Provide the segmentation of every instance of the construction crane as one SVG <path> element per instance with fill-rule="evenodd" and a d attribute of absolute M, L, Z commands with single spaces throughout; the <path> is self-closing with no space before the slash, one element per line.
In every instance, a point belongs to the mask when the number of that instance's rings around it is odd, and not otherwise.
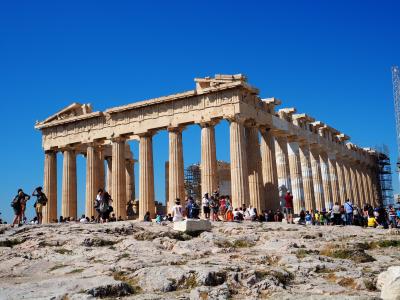
<path fill-rule="evenodd" d="M 396 129 L 397 139 L 398 153 L 397 168 L 397 172 L 399 172 L 400 174 L 400 71 L 398 66 L 393 66 L 392 69 L 392 75 L 393 91 L 394 103 L 395 111 Z"/>

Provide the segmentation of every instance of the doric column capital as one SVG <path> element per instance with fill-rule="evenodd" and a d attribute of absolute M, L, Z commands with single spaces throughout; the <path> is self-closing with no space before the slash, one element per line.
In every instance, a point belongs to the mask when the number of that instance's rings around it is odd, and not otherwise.
<path fill-rule="evenodd" d="M 176 126 L 168 126 L 167 128 L 168 132 L 172 132 L 181 133 L 186 129 L 186 126 L 180 125 Z"/>
<path fill-rule="evenodd" d="M 240 123 L 240 124 L 244 125 L 247 120 L 247 118 L 245 116 L 238 114 L 235 115 L 226 117 L 225 119 L 229 122 L 231 123 L 232 122 Z"/>
<path fill-rule="evenodd" d="M 124 142 L 128 139 L 126 137 L 122 136 L 117 136 L 110 138 L 110 141 L 113 143 Z"/>
<path fill-rule="evenodd" d="M 209 127 L 213 127 L 217 125 L 219 123 L 220 119 L 211 119 L 209 120 L 202 120 L 197 124 L 202 128 Z"/>
<path fill-rule="evenodd" d="M 140 137 L 138 138 L 147 137 L 151 137 L 158 132 L 156 131 L 158 130 L 148 130 L 148 131 L 140 133 L 139 133 L 136 135 Z"/>
<path fill-rule="evenodd" d="M 44 153 L 47 154 L 58 154 L 56 153 L 60 150 L 57 150 L 53 149 L 55 150 L 51 149 L 49 150 L 45 150 Z"/>
<path fill-rule="evenodd" d="M 75 152 L 77 151 L 77 147 L 76 146 L 68 145 L 66 146 L 60 147 L 60 152 L 64 153 L 64 152 L 68 151 L 69 152 Z"/>

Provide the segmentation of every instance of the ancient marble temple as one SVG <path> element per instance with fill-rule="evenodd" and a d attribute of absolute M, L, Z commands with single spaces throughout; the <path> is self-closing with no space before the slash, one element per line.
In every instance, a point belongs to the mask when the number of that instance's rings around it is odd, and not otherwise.
<path fill-rule="evenodd" d="M 275 98 L 260 99 L 258 90 L 248 84 L 245 77 L 240 75 L 217 75 L 213 78 L 197 78 L 195 90 L 111 108 L 103 112 L 93 112 L 91 106 L 74 103 L 34 127 L 42 132 L 45 158 L 44 175 L 44 188 L 49 200 L 44 213 L 44 222 L 50 222 L 57 218 L 57 152 L 63 153 L 62 196 L 62 215 L 76 218 L 77 214 L 77 171 L 76 158 L 80 153 L 86 157 L 86 216 L 95 215 L 93 204 L 98 188 L 105 188 L 110 192 L 116 216 L 126 217 L 126 201 L 135 199 L 134 174 L 133 169 L 134 160 L 127 141 L 139 140 L 139 219 L 148 211 L 154 216 L 155 204 L 152 137 L 160 130 L 169 130 L 169 173 L 167 206 L 169 210 L 176 198 L 185 199 L 182 131 L 192 125 L 201 127 L 201 193 L 217 191 L 216 171 L 217 165 L 215 135 L 215 126 L 222 120 L 229 121 L 231 181 L 232 200 L 234 208 L 246 203 L 260 210 L 279 207 L 279 189 L 288 189 L 293 193 L 295 214 L 302 209 L 324 209 L 336 202 L 343 203 L 348 197 L 357 205 L 368 203 L 376 205 L 381 201 L 377 169 L 376 153 L 372 149 L 359 147 L 349 141 L 349 137 L 330 126 L 303 113 L 297 113 L 295 108 L 275 109 L 282 102 Z M 162 148 L 155 151 L 167 151 Z"/>

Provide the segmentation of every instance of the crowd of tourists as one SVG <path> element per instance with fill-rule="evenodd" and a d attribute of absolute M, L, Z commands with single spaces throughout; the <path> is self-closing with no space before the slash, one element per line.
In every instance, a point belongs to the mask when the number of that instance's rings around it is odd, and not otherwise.
<path fill-rule="evenodd" d="M 187 219 L 196 219 L 203 218 L 213 221 L 240 222 L 244 221 L 263 222 L 280 222 L 295 223 L 307 225 L 355 225 L 367 227 L 395 228 L 400 227 L 400 206 L 396 208 L 392 206 L 385 208 L 381 206 L 373 208 L 370 204 L 366 204 L 362 207 L 355 206 L 348 198 L 344 204 L 334 203 L 326 209 L 318 210 L 302 210 L 294 217 L 293 195 L 288 190 L 280 199 L 280 207 L 274 210 L 270 209 L 259 211 L 254 207 L 244 204 L 240 207 L 234 208 L 229 195 L 220 195 L 216 191 L 210 196 L 207 192 L 199 202 L 189 196 L 183 204 L 180 199 L 176 199 L 175 204 L 170 212 L 165 215 L 157 214 L 155 221 L 159 223 L 167 221 L 175 222 Z M 41 224 L 43 216 L 42 212 L 48 201 L 41 187 L 37 187 L 30 196 L 19 188 L 17 194 L 13 199 L 11 205 L 14 211 L 12 226 L 27 224 Z M 100 188 L 93 203 L 96 216 L 87 216 L 83 215 L 77 219 L 67 216 L 52 220 L 53 223 L 69 223 L 73 222 L 88 223 L 97 223 L 123 221 L 121 215 L 117 218 L 113 212 L 112 199 L 109 193 Z M 33 205 L 35 209 L 36 216 L 28 223 L 25 213 L 28 201 L 32 197 L 37 197 Z M 127 208 L 127 216 L 133 216 L 133 201 L 128 201 Z M 143 221 L 151 222 L 152 220 L 150 212 L 146 212 Z M 0 218 L 0 224 L 4 223 Z"/>
<path fill-rule="evenodd" d="M 332 204 L 328 209 L 316 210 L 312 209 L 308 210 L 301 210 L 299 214 L 294 218 L 293 196 L 289 190 L 285 195 L 281 197 L 280 207 L 275 210 L 270 209 L 259 212 L 256 207 L 248 206 L 244 204 L 240 207 L 234 208 L 229 196 L 224 195 L 220 196 L 216 191 L 211 197 L 207 192 L 202 199 L 201 204 L 189 197 L 182 206 L 180 199 L 177 199 L 171 213 L 166 216 L 157 216 L 156 221 L 159 222 L 165 220 L 180 221 L 184 219 L 193 219 L 200 218 L 200 209 L 203 213 L 202 218 L 208 219 L 212 221 L 218 221 L 239 222 L 243 221 L 266 222 L 280 222 L 284 221 L 291 224 L 316 225 L 354 225 L 366 227 L 396 228 L 400 227 L 400 206 L 396 210 L 393 206 L 389 206 L 386 210 L 383 206 L 373 208 L 370 204 L 366 204 L 362 207 L 355 206 L 348 198 L 343 205 L 336 203 Z"/>

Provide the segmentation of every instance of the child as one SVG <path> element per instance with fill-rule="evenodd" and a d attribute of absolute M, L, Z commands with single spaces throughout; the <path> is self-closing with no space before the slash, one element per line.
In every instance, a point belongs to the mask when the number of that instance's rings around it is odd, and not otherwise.
<path fill-rule="evenodd" d="M 156 219 L 155 219 L 157 224 L 161 224 L 161 215 L 159 214 L 157 214 Z"/>
<path fill-rule="evenodd" d="M 372 227 L 375 228 L 378 224 L 374 215 L 370 215 L 368 218 L 368 227 Z"/>
<path fill-rule="evenodd" d="M 314 217 L 315 223 L 315 225 L 320 225 L 320 214 L 318 210 L 316 210 L 315 213 Z"/>

